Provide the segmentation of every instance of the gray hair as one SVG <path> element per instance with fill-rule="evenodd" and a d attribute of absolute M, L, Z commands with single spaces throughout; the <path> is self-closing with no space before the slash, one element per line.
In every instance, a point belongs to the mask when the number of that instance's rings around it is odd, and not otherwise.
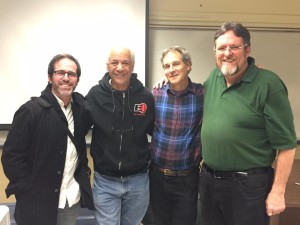
<path fill-rule="evenodd" d="M 134 63 L 135 61 L 135 55 L 134 51 L 127 47 L 124 47 L 121 46 L 117 47 L 113 47 L 109 52 L 108 56 L 107 61 L 109 61 L 112 53 L 113 51 L 117 51 L 127 49 L 125 50 L 129 51 L 131 59 L 131 62 Z"/>
<path fill-rule="evenodd" d="M 176 52 L 180 53 L 180 54 L 182 58 L 182 62 L 183 60 L 184 64 L 187 64 L 192 65 L 191 57 L 189 52 L 184 48 L 179 46 L 172 46 L 168 48 L 164 50 L 163 50 L 161 58 L 160 57 L 161 64 L 163 64 L 163 60 L 166 54 L 170 52 Z"/>

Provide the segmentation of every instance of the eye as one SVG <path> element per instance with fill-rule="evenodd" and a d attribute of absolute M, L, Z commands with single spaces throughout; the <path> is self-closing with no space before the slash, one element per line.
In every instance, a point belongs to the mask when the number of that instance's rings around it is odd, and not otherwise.
<path fill-rule="evenodd" d="M 172 64 L 174 67 L 181 65 L 180 64 L 180 63 L 181 62 L 177 61 Z"/>
<path fill-rule="evenodd" d="M 77 77 L 77 73 L 70 71 L 68 72 L 67 72 L 70 78 L 71 77 Z"/>
<path fill-rule="evenodd" d="M 235 51 L 241 48 L 240 46 L 230 46 L 229 48 L 233 51 Z"/>
<path fill-rule="evenodd" d="M 165 70 L 170 68 L 170 65 L 169 64 L 165 64 L 164 66 L 163 64 L 163 67 Z"/>
<path fill-rule="evenodd" d="M 220 52 L 226 51 L 226 47 L 220 47 L 215 50 L 222 51 Z"/>
<path fill-rule="evenodd" d="M 122 62 L 122 66 L 126 66 L 126 68 L 129 64 L 129 62 Z"/>
<path fill-rule="evenodd" d="M 59 70 L 55 72 L 57 75 L 65 75 L 65 71 L 63 70 Z"/>
<path fill-rule="evenodd" d="M 116 61 L 111 61 L 110 64 L 114 66 L 115 66 L 119 63 Z"/>

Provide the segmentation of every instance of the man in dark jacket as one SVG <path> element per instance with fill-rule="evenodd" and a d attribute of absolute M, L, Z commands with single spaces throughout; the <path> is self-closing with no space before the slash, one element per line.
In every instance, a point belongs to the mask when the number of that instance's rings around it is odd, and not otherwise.
<path fill-rule="evenodd" d="M 147 209 L 149 202 L 149 186 L 148 173 L 149 151 L 147 135 L 152 133 L 154 118 L 154 101 L 151 92 L 145 88 L 137 78 L 137 74 L 132 73 L 134 66 L 134 54 L 130 49 L 124 48 L 119 49 L 115 48 L 110 53 L 107 64 L 107 72 L 99 83 L 91 89 L 86 97 L 86 106 L 88 121 L 86 124 L 88 129 L 94 124 L 93 129 L 91 145 L 91 153 L 94 163 L 94 184 L 93 193 L 96 211 L 95 212 L 96 224 L 107 225 L 139 225 Z"/>
<path fill-rule="evenodd" d="M 33 98 L 20 107 L 15 114 L 10 131 L 4 144 L 2 158 L 3 169 L 10 182 L 6 190 L 7 197 L 15 193 L 16 203 L 14 216 L 18 225 L 75 225 L 81 203 L 90 209 L 94 208 L 89 178 L 89 170 L 87 162 L 85 136 L 82 128 L 83 108 L 83 96 L 73 92 L 78 84 L 81 71 L 79 63 L 73 56 L 66 54 L 58 54 L 50 61 L 48 69 L 48 85 L 39 98 Z"/>

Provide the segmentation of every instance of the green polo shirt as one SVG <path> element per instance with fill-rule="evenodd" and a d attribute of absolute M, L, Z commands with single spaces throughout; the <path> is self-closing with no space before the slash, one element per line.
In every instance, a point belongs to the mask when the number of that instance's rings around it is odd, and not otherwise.
<path fill-rule="evenodd" d="M 204 161 L 208 166 L 216 170 L 226 171 L 235 170 L 243 170 L 258 167 L 270 166 L 273 162 L 276 154 L 276 150 L 283 150 L 295 148 L 297 144 L 292 112 L 288 98 L 287 90 L 284 84 L 276 74 L 268 70 L 259 68 L 254 65 L 255 61 L 250 56 L 248 59 L 249 66 L 240 81 L 228 88 L 227 89 L 224 77 L 216 67 L 212 72 L 204 84 L 205 90 L 204 111 L 204 115 L 201 135 L 202 143 L 202 153 Z"/>

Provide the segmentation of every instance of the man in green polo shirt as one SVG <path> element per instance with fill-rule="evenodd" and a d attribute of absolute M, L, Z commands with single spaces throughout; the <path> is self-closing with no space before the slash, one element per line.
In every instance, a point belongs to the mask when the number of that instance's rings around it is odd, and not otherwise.
<path fill-rule="evenodd" d="M 249 31 L 241 24 L 227 22 L 217 31 L 214 38 L 215 46 L 216 67 L 204 84 L 205 89 L 204 114 L 201 137 L 202 141 L 202 153 L 204 162 L 200 174 L 200 193 L 201 225 L 269 225 L 269 217 L 281 213 L 285 208 L 285 201 L 284 196 L 286 185 L 293 163 L 297 141 L 293 121 L 293 117 L 285 85 L 275 73 L 255 66 L 254 58 L 250 57 L 251 44 Z M 271 167 L 275 159 L 278 152 L 275 170 Z"/>

